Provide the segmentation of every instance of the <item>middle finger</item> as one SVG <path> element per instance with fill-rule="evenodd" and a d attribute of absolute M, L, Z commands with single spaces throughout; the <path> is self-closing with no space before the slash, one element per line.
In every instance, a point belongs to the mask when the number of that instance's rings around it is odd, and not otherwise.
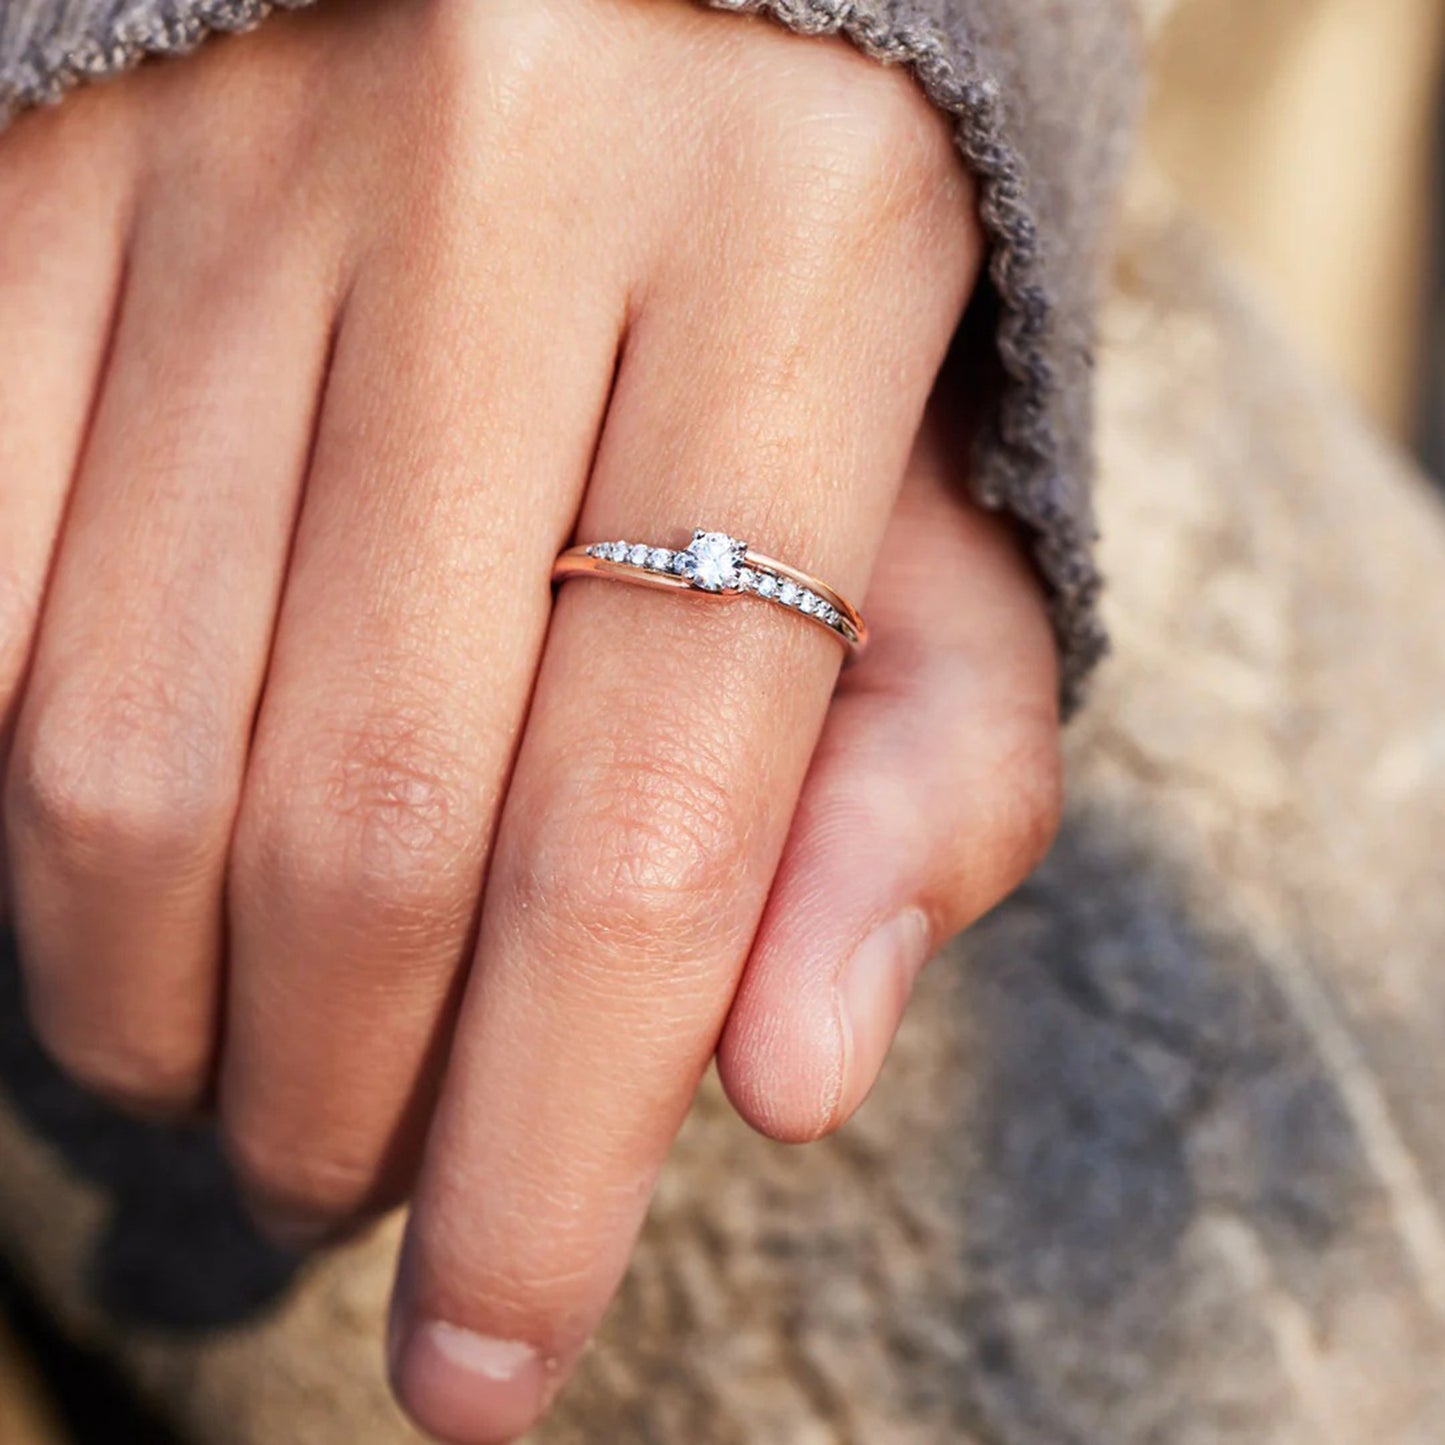
<path fill-rule="evenodd" d="M 550 608 L 546 584 L 517 585 L 549 559 L 577 504 L 611 377 L 620 322 L 620 291 L 598 267 L 567 292 L 542 289 L 531 271 L 477 258 L 517 254 L 475 219 L 451 241 L 437 238 L 419 267 L 410 251 L 362 270 L 339 331 L 233 847 L 230 883 L 231 967 L 220 1098 L 224 1135 L 244 1183 L 271 1229 L 297 1243 L 390 1202 L 404 1189 L 435 1060 L 444 1048 L 451 990 L 465 958 L 491 832 Z M 575 257 L 540 256 L 537 268 L 566 265 L 585 276 Z M 484 213 L 504 229 L 515 212 L 497 202 Z"/>

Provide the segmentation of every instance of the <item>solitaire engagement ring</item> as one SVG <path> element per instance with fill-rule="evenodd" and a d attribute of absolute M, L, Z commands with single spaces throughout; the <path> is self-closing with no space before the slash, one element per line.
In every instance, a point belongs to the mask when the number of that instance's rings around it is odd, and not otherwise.
<path fill-rule="evenodd" d="M 691 591 L 717 598 L 749 595 L 793 612 L 828 631 L 855 656 L 866 645 L 867 629 L 861 614 L 839 594 L 814 577 L 750 549 L 747 543 L 727 534 L 698 529 L 687 547 L 677 551 L 641 543 L 607 542 L 569 548 L 559 556 L 553 570 L 554 583 L 587 575 L 642 585 Z"/>

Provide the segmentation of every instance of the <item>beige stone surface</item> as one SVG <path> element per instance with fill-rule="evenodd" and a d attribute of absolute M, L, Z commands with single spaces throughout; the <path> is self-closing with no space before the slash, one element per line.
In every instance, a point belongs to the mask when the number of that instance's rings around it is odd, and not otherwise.
<path fill-rule="evenodd" d="M 602 1338 L 540 1441 L 566 1445 L 1437 1445 L 1445 1436 L 1445 887 L 1445 514 L 1419 477 L 1259 324 L 1163 191 L 1140 185 L 1129 217 L 1101 355 L 1103 515 L 1117 651 L 1071 737 L 1072 799 L 1063 839 L 1036 879 L 931 970 L 878 1094 L 839 1139 L 802 1151 L 772 1146 L 746 1132 L 709 1084 L 665 1175 L 644 1244 Z M 296 1280 L 239 1225 L 205 1140 L 111 1122 L 49 1074 L 13 1021 L 0 1041 L 0 1239 L 74 1331 L 103 1341 L 204 1445 L 388 1445 L 408 1439 L 381 1384 L 378 1339 L 395 1229 L 313 1264 Z"/>

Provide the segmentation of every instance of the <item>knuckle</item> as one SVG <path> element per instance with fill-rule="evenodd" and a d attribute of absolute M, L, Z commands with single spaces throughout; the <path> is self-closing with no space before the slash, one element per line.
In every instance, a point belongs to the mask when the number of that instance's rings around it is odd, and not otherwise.
<path fill-rule="evenodd" d="M 147 77 L 135 95 L 135 150 L 142 155 L 155 149 L 157 137 L 164 135 L 167 165 L 143 167 L 147 181 L 165 175 L 184 186 L 184 195 L 202 202 L 189 217 L 198 222 L 206 212 L 226 216 L 233 224 L 247 214 L 261 219 L 279 177 L 292 177 L 307 165 L 314 185 L 323 147 L 319 143 L 327 109 L 315 103 L 325 54 L 321 47 L 298 45 L 283 32 L 258 35 L 256 44 L 225 54 L 211 52 L 197 56 L 198 73 L 208 77 L 219 116 L 245 117 L 245 125 L 221 124 L 200 128 L 187 124 L 194 85 L 159 73 Z M 327 80 L 335 82 L 335 61 L 324 71 Z"/>
<path fill-rule="evenodd" d="M 623 740 L 568 773 L 534 815 L 543 820 L 522 853 L 522 906 L 565 935 L 570 951 L 593 951 L 613 960 L 637 959 L 653 963 L 678 951 L 680 943 L 725 929 L 737 918 L 734 903 L 745 862 L 747 831 L 736 801 L 704 759 L 664 744 L 638 750 Z"/>
<path fill-rule="evenodd" d="M 0 138 L 0 214 L 7 218 L 3 240 L 16 245 L 0 245 L 0 285 L 7 281 L 7 265 L 15 265 L 22 280 L 46 260 L 46 242 L 64 233 L 76 216 L 75 192 L 53 184 L 60 167 L 74 179 L 82 166 L 93 194 L 112 196 L 130 173 L 136 132 L 130 95 L 117 88 L 87 107 L 38 107 L 13 119 Z M 97 125 L 98 112 L 103 112 L 105 124 Z"/>
<path fill-rule="evenodd" d="M 245 813 L 235 848 L 237 873 L 258 887 L 330 900 L 363 913 L 369 926 L 404 930 L 448 916 L 463 903 L 456 884 L 458 858 L 468 859 L 480 829 L 467 802 L 464 769 L 434 727 L 395 715 L 355 725 L 316 740 L 301 750 L 298 761 L 263 762 L 257 797 L 282 800 L 248 822 Z"/>
<path fill-rule="evenodd" d="M 334 1143 L 323 1145 L 282 1128 L 223 1121 L 222 1146 L 241 1193 L 264 1220 L 292 1222 L 340 1223 L 367 1213 L 376 1189 L 378 1170 L 375 1159 L 346 1156 Z"/>
<path fill-rule="evenodd" d="M 5 814 L 11 835 L 83 868 L 117 857 L 169 869 L 196 857 L 229 823 L 234 793 L 224 727 L 213 704 L 198 688 L 160 675 L 130 679 L 101 701 L 68 708 L 62 702 L 44 709 L 17 743 L 6 787 Z"/>
<path fill-rule="evenodd" d="M 946 125 L 909 79 L 882 70 L 864 83 L 829 92 L 826 100 L 802 98 L 803 110 L 794 115 L 790 144 L 782 150 L 793 162 L 778 169 L 793 211 L 812 237 L 868 251 L 895 238 L 913 244 L 921 232 L 938 228 L 955 191 L 966 189 L 966 173 L 954 154 Z"/>
<path fill-rule="evenodd" d="M 68 1030 L 32 1012 L 32 1029 L 39 1043 L 55 1065 L 83 1090 L 123 1111 L 150 1117 L 182 1114 L 199 1107 L 204 1097 L 208 1070 L 208 1058 L 194 1051 L 169 1050 L 152 1041 L 131 1040 L 112 1027 L 99 1032 Z"/>
<path fill-rule="evenodd" d="M 8 564 L 9 559 L 0 558 L 0 728 L 4 725 L 16 703 L 18 682 L 21 677 L 38 617 L 36 590 L 20 581 L 21 568 Z M 7 470 L 3 436 L 0 436 L 0 474 Z"/>
<path fill-rule="evenodd" d="M 427 93 L 433 98 L 421 114 L 438 154 L 469 159 L 475 155 L 478 131 L 497 139 L 508 137 L 519 142 L 556 115 L 554 78 L 569 46 L 569 27 L 561 6 L 527 4 L 514 0 L 479 7 L 470 0 L 433 0 L 426 13 L 425 35 L 419 51 L 430 82 Z"/>

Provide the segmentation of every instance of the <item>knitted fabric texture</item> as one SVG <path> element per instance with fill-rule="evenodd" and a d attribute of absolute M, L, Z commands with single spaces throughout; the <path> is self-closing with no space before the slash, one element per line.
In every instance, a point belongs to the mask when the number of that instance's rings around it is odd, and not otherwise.
<path fill-rule="evenodd" d="M 1061 653 L 1065 705 L 1072 706 L 1106 643 L 1098 612 L 1100 578 L 1093 558 L 1092 477 L 1092 343 L 1107 221 L 1137 103 L 1138 37 L 1129 0 L 705 0 L 721 10 L 766 14 L 800 34 L 840 34 L 881 62 L 908 66 L 931 99 L 952 117 L 960 151 L 977 178 L 990 252 L 988 273 L 997 321 L 991 360 L 997 376 L 982 383 L 993 400 L 979 440 L 973 487 L 984 505 L 1008 510 L 1026 529 L 1049 594 Z M 183 53 L 215 31 L 234 32 L 256 24 L 275 8 L 300 8 L 313 0 L 0 0 L 0 123 L 27 106 L 57 99 L 71 84 L 120 72 L 148 56 Z"/>

